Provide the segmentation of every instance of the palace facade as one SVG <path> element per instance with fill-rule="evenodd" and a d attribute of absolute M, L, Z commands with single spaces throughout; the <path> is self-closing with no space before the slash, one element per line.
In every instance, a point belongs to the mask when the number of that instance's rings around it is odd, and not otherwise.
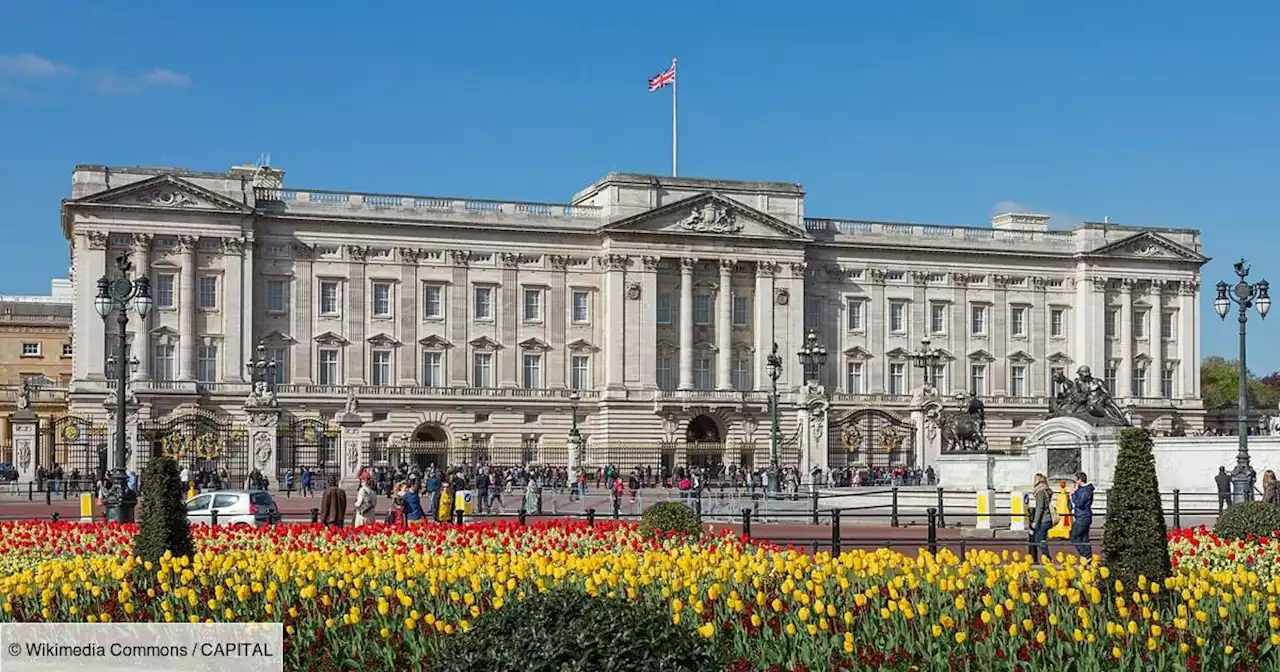
<path fill-rule="evenodd" d="M 830 431 L 830 465 L 918 463 L 910 440 L 885 441 L 877 436 L 907 430 L 913 394 L 923 383 L 921 339 L 937 351 L 929 369 L 944 395 L 973 390 L 986 404 L 990 445 L 1014 448 L 1044 415 L 1054 373 L 1088 366 L 1112 388 L 1119 404 L 1147 427 L 1195 430 L 1203 421 L 1198 375 L 1201 247 L 1199 231 L 1085 222 L 1069 230 L 1050 230 L 1045 215 L 1004 213 L 985 226 L 947 226 L 809 217 L 801 185 L 611 173 L 559 204 L 327 191 L 286 186 L 280 169 L 237 167 L 225 173 L 78 165 L 61 217 L 73 265 L 75 351 L 70 393 L 72 413 L 92 422 L 106 422 L 107 362 L 116 342 L 94 309 L 98 278 L 115 275 L 115 259 L 123 255 L 150 278 L 155 308 L 146 319 L 131 316 L 128 347 L 137 361 L 133 387 L 145 422 L 160 422 L 176 409 L 198 407 L 234 426 L 251 387 L 246 365 L 260 356 L 271 361 L 280 405 L 288 417 L 315 422 L 318 431 L 354 397 L 369 444 L 368 462 L 400 461 L 396 451 L 436 451 L 432 459 L 565 462 L 564 438 L 575 416 L 588 442 L 587 463 L 767 463 L 770 443 L 768 355 L 776 342 L 780 356 L 780 431 L 784 463 L 796 464 L 798 413 L 806 374 L 820 382 L 830 402 L 829 421 L 858 431 Z M 811 330 L 827 353 L 825 364 L 803 371 L 796 354 Z"/>

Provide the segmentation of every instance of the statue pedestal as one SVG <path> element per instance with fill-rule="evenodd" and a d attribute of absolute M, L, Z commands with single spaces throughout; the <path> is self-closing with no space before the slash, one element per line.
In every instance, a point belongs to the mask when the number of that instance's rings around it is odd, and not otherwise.
<path fill-rule="evenodd" d="M 1072 480 L 1076 472 L 1083 471 L 1100 490 L 1111 483 L 1113 476 L 1117 451 L 1116 434 L 1119 428 L 1110 426 L 1096 426 L 1082 419 L 1074 417 L 1053 417 L 1038 425 L 1025 440 L 1031 472 L 1028 476 L 1028 483 L 1035 473 L 1044 473 L 1051 481 L 1060 480 Z"/>
<path fill-rule="evenodd" d="M 932 465 L 937 472 L 937 463 L 942 452 L 942 437 L 938 421 L 943 410 L 941 399 L 936 395 L 927 395 L 922 391 L 918 391 L 912 398 L 911 422 L 915 429 L 915 444 L 917 448 L 914 466 L 922 470 Z"/>
<path fill-rule="evenodd" d="M 248 447 L 250 452 L 252 466 L 268 480 L 268 489 L 282 487 L 277 465 L 278 427 L 281 412 L 278 408 L 267 406 L 246 408 L 249 428 L 248 435 Z"/>
<path fill-rule="evenodd" d="M 358 486 L 363 452 L 364 438 L 362 427 L 364 423 L 360 415 L 355 412 L 345 412 L 338 415 L 336 421 L 341 426 L 340 451 L 340 478 L 342 487 L 349 488 Z"/>
<path fill-rule="evenodd" d="M 811 481 L 814 469 L 820 469 L 824 475 L 829 467 L 828 416 L 828 403 L 824 389 L 820 386 L 814 386 L 806 389 L 798 412 L 800 461 L 799 470 L 803 482 Z"/>

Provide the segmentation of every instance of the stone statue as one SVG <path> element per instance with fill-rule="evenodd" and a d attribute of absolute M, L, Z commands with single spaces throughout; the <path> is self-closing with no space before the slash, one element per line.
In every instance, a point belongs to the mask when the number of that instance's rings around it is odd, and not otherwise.
<path fill-rule="evenodd" d="M 1093 377 L 1088 366 L 1081 366 L 1077 371 L 1076 381 L 1069 380 L 1062 372 L 1057 373 L 1053 381 L 1054 392 L 1050 399 L 1049 417 L 1075 417 L 1096 426 L 1130 426 L 1131 422 L 1123 411 L 1117 406 L 1101 381 Z"/>
<path fill-rule="evenodd" d="M 31 397 L 34 386 L 29 379 L 23 379 L 16 398 L 16 405 L 19 410 L 25 411 L 31 409 Z"/>
<path fill-rule="evenodd" d="M 963 407 L 961 411 L 939 413 L 936 420 L 942 435 L 942 451 L 947 452 L 977 451 L 986 449 L 988 444 L 985 435 L 986 424 L 984 404 L 976 394 L 970 392 L 956 397 Z"/>
<path fill-rule="evenodd" d="M 344 409 L 345 413 L 350 414 L 354 414 L 358 413 L 359 403 L 355 396 L 352 388 L 348 387 L 347 392 Z"/>
<path fill-rule="evenodd" d="M 276 393 L 268 382 L 264 380 L 257 380 L 252 385 L 252 390 L 248 398 L 245 403 L 245 408 L 275 408 L 278 404 Z"/>

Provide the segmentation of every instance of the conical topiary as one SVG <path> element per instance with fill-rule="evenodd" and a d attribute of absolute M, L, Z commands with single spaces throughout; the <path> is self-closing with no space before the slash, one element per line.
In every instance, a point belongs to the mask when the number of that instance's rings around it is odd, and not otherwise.
<path fill-rule="evenodd" d="M 1151 581 L 1163 581 L 1172 571 L 1168 547 L 1166 526 L 1153 454 L 1153 442 L 1148 430 L 1140 428 L 1126 428 L 1118 436 L 1119 449 L 1111 488 L 1109 492 L 1103 542 L 1103 562 L 1114 578 L 1120 580 L 1128 590 L 1135 587 L 1140 575 Z"/>
<path fill-rule="evenodd" d="M 158 561 L 168 550 L 174 557 L 189 556 L 193 553 L 193 544 L 186 512 L 185 497 L 177 464 L 171 458 L 159 457 L 150 461 L 141 477 L 140 513 L 138 517 L 139 531 L 134 543 L 134 555 L 141 560 Z"/>

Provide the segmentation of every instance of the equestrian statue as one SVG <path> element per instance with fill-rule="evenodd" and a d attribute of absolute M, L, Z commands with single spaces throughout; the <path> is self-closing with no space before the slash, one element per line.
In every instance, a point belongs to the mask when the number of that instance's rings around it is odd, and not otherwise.
<path fill-rule="evenodd" d="M 955 397 L 962 405 L 964 410 L 952 412 L 939 412 L 935 420 L 941 432 L 942 452 L 968 452 L 984 450 L 989 447 L 984 433 L 986 428 L 985 407 L 980 398 L 972 392 L 965 394 L 959 394 Z"/>

